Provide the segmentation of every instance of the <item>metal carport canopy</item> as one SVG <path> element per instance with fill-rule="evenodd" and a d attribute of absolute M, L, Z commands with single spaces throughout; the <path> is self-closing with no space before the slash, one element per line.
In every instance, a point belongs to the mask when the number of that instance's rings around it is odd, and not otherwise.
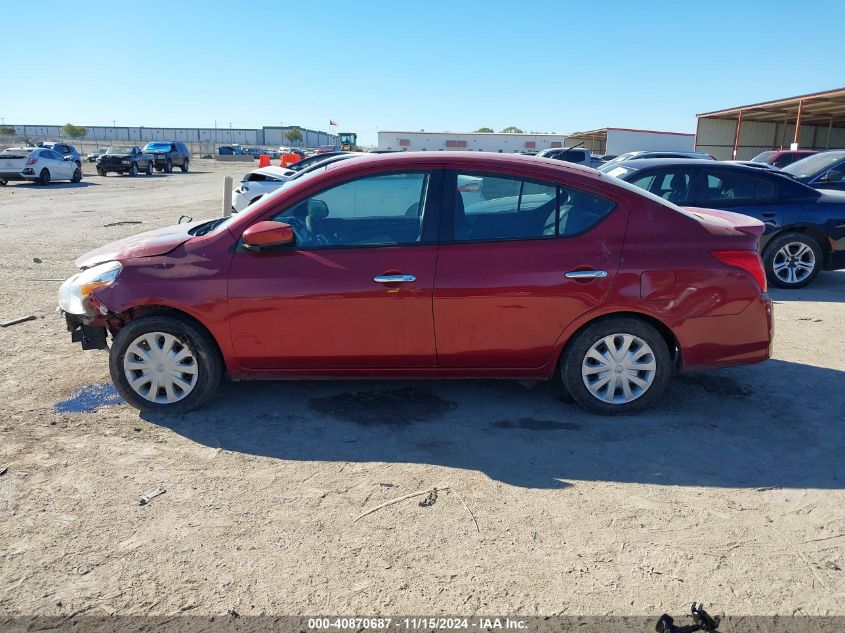
<path fill-rule="evenodd" d="M 699 122 L 703 119 L 727 119 L 736 120 L 736 130 L 733 149 L 735 158 L 743 121 L 756 121 L 774 123 L 794 123 L 793 143 L 797 143 L 801 125 L 826 126 L 830 129 L 835 128 L 845 128 L 845 88 L 806 94 L 782 99 L 751 104 L 697 115 Z"/>

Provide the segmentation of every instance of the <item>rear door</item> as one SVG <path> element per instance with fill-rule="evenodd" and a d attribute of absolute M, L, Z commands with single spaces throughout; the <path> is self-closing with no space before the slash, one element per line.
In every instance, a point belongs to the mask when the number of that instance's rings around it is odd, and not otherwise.
<path fill-rule="evenodd" d="M 594 191 L 497 173 L 447 171 L 445 199 L 452 208 L 441 225 L 441 236 L 434 293 L 434 311 L 438 366 L 454 368 L 532 368 L 544 365 L 564 328 L 579 316 L 605 302 L 619 263 L 628 214 L 623 205 Z M 461 191 L 469 183 L 480 183 L 470 192 Z"/>

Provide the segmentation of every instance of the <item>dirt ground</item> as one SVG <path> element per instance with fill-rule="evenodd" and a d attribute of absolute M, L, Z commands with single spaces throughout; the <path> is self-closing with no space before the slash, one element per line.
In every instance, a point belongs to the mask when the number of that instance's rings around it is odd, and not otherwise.
<path fill-rule="evenodd" d="M 231 608 L 242 614 L 654 614 L 686 611 L 693 599 L 726 614 L 845 615 L 845 335 L 845 273 L 825 273 L 807 291 L 777 292 L 775 359 L 761 365 L 682 377 L 674 380 L 660 409 L 633 418 L 599 418 L 556 400 L 545 387 L 494 381 L 227 383 L 209 406 L 194 414 L 172 417 L 142 415 L 125 405 L 107 404 L 92 412 L 98 385 L 109 383 L 106 352 L 81 352 L 54 311 L 59 282 L 73 273 L 77 255 L 116 238 L 173 223 L 184 213 L 197 219 L 218 214 L 224 173 L 239 177 L 250 166 L 195 160 L 190 174 L 98 178 L 89 165 L 81 185 L 55 184 L 45 188 L 16 183 L 0 189 L 0 322 L 34 313 L 38 319 L 0 330 L 0 471 L 0 583 L 0 614 L 224 614 Z M 417 496 L 354 521 L 360 513 L 392 498 L 436 486 L 445 488 L 424 508 Z M 137 497 L 157 485 L 167 492 L 141 507 Z"/>

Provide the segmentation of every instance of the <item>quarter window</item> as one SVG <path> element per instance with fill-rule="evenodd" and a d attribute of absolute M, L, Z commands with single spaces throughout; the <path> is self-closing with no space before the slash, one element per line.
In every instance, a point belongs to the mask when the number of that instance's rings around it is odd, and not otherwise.
<path fill-rule="evenodd" d="M 308 248 L 338 246 L 408 245 L 420 242 L 430 174 L 421 172 L 387 174 L 353 180 L 328 189 L 277 214 L 273 219 L 291 224 L 297 239 L 297 246 Z"/>
<path fill-rule="evenodd" d="M 607 200 L 583 191 L 547 183 L 482 174 L 458 173 L 454 237 L 457 242 L 548 238 L 573 235 L 589 229 L 610 213 L 615 205 Z"/>

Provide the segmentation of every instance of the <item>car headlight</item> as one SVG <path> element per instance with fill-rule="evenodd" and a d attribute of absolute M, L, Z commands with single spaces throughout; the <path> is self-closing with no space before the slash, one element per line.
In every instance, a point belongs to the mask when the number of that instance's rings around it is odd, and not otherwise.
<path fill-rule="evenodd" d="M 110 285 L 116 280 L 122 268 L 122 264 L 118 260 L 97 265 L 83 271 L 67 279 L 59 289 L 59 306 L 65 313 L 92 316 L 95 315 L 87 300 L 89 295 L 94 289 Z"/>

